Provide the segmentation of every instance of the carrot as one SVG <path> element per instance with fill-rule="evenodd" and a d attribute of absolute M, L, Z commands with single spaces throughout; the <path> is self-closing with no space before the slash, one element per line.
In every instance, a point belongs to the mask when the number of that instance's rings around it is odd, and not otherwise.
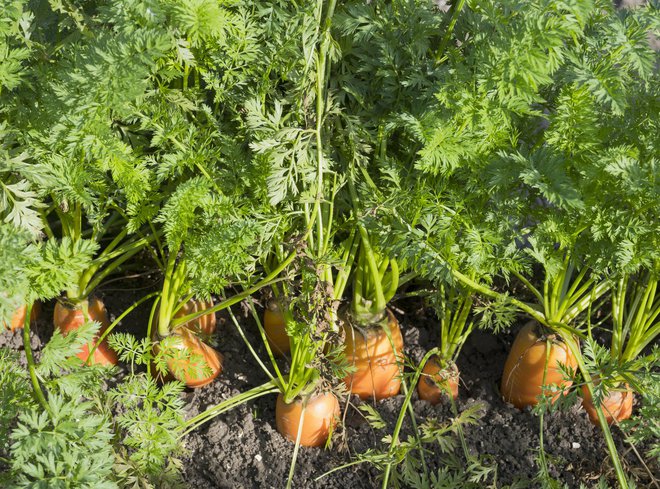
<path fill-rule="evenodd" d="M 398 322 L 392 313 L 388 310 L 386 319 L 380 324 L 369 326 L 362 330 L 352 327 L 348 322 L 344 320 L 345 342 L 345 355 L 349 364 L 355 367 L 355 372 L 345 377 L 344 381 L 350 391 L 364 399 L 372 397 L 379 400 L 397 395 L 400 389 L 401 381 L 399 374 L 399 365 L 403 349 L 403 340 Z M 390 330 L 388 334 L 385 329 Z"/>
<path fill-rule="evenodd" d="M 25 318 L 27 310 L 27 306 L 23 305 L 18 308 L 14 313 L 10 321 L 9 327 L 5 323 L 4 326 L 13 332 L 24 327 Z M 40 310 L 40 302 L 35 302 L 32 309 L 30 317 L 30 322 L 34 323 L 38 318 Z"/>
<path fill-rule="evenodd" d="M 165 375 L 160 374 L 155 367 L 152 367 L 152 373 L 156 379 L 162 382 L 170 381 L 175 379 L 192 388 L 197 388 L 210 384 L 223 370 L 223 355 L 219 352 L 204 342 L 202 338 L 211 336 L 215 332 L 217 325 L 217 320 L 214 313 L 209 313 L 193 320 L 183 323 L 168 335 L 173 337 L 172 341 L 165 342 L 160 340 L 157 326 L 159 314 L 154 315 L 152 333 L 153 351 L 156 356 L 161 352 L 165 355 L 169 373 Z M 212 300 L 207 302 L 199 299 L 190 299 L 171 317 L 178 318 L 209 309 L 214 305 Z"/>
<path fill-rule="evenodd" d="M 197 335 L 210 336 L 215 333 L 217 326 L 217 321 L 215 313 L 210 313 L 193 320 L 185 323 L 180 327 L 184 327 L 190 330 Z M 214 304 L 213 300 L 206 301 L 201 299 L 190 299 L 174 314 L 174 318 L 183 317 L 187 315 L 212 308 Z"/>
<path fill-rule="evenodd" d="M 317 447 L 323 445 L 334 428 L 340 413 L 337 397 L 331 391 L 308 398 L 306 402 L 300 398 L 289 404 L 285 402 L 282 393 L 278 395 L 276 406 L 276 425 L 279 432 L 288 439 L 295 442 L 300 428 L 301 418 L 303 422 L 300 439 L 300 444 L 309 447 Z M 305 407 L 303 418 L 303 406 Z"/>
<path fill-rule="evenodd" d="M 270 301 L 264 312 L 264 330 L 271 350 L 275 353 L 283 356 L 287 354 L 291 351 L 291 345 L 289 342 L 289 335 L 286 334 L 286 322 L 282 313 L 276 301 Z"/>
<path fill-rule="evenodd" d="M 57 301 L 54 312 L 54 326 L 58 329 L 65 335 L 81 327 L 87 321 L 95 321 L 101 323 L 101 328 L 99 333 L 102 333 L 110 324 L 105 306 L 101 300 L 97 298 L 83 301 L 72 308 Z M 106 365 L 116 365 L 118 361 L 116 353 L 109 347 L 107 341 L 104 340 L 96 349 L 90 359 L 89 356 L 89 344 L 83 346 L 77 355 L 83 361 L 95 364 Z M 85 308 L 87 311 L 87 317 L 85 317 Z M 96 344 L 94 339 L 91 344 Z"/>
<path fill-rule="evenodd" d="M 420 399 L 424 400 L 434 405 L 451 396 L 454 400 L 458 397 L 459 383 L 459 372 L 456 364 L 452 362 L 448 363 L 441 361 L 439 356 L 433 355 L 425 365 L 422 371 L 422 376 L 418 384 L 418 392 Z"/>
<path fill-rule="evenodd" d="M 166 343 L 154 341 L 154 353 L 164 352 L 170 375 L 162 376 L 157 373 L 155 375 L 158 380 L 165 382 L 176 378 L 190 388 L 198 388 L 211 383 L 223 370 L 223 355 L 213 348 L 205 343 L 192 331 L 185 327 L 179 327 L 169 336 L 173 336 L 173 340 Z M 154 368 L 151 372 L 157 372 Z"/>
<path fill-rule="evenodd" d="M 547 370 L 545 374 L 545 386 L 558 386 L 564 389 L 570 387 L 573 382 L 564 380 L 559 364 L 563 364 L 574 369 L 577 367 L 577 362 L 567 346 L 556 337 L 551 337 L 550 349 L 548 353 L 546 339 L 539 334 L 536 323 L 532 321 L 525 325 L 518 334 L 513 344 L 505 364 L 501 384 L 501 392 L 505 400 L 520 409 L 538 403 L 538 396 L 543 394 L 543 382 L 547 359 Z M 560 391 L 553 396 L 553 401 L 559 397 Z M 548 388 L 545 393 L 551 393 Z"/>
<path fill-rule="evenodd" d="M 632 414 L 633 392 L 627 383 L 618 389 L 612 390 L 602 399 L 601 408 L 608 424 L 612 424 L 629 418 Z M 581 388 L 583 396 L 582 405 L 586 411 L 592 424 L 599 425 L 598 415 L 590 392 L 586 385 Z"/>

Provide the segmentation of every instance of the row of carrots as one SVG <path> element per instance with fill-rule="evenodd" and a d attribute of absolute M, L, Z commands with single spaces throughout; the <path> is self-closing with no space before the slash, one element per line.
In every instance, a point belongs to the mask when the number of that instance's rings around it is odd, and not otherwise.
<path fill-rule="evenodd" d="M 575 370 L 578 363 L 569 348 L 556 336 L 543 336 L 533 321 L 522 327 L 515 339 L 505 364 L 501 382 L 501 392 L 505 400 L 520 409 L 537 404 L 541 395 L 549 395 L 555 400 L 571 387 L 572 381 L 566 377 L 561 368 Z M 396 317 L 389 309 L 383 325 L 359 332 L 344 323 L 346 361 L 356 369 L 343 380 L 351 393 L 363 399 L 380 400 L 398 395 L 400 391 L 403 360 L 403 337 Z M 201 340 L 215 334 L 217 326 L 216 314 L 206 314 L 174 331 L 181 340 L 177 345 L 192 354 L 188 358 L 168 361 L 169 375 L 158 377 L 162 381 L 179 380 L 191 388 L 199 388 L 209 384 L 222 373 L 223 355 Z M 319 446 L 324 444 L 339 418 L 339 401 L 333 393 L 325 392 L 305 400 L 305 413 L 303 419 L 303 402 L 285 403 L 282 394 L 278 396 L 276 407 L 276 428 L 287 438 L 295 442 L 304 419 L 299 442 L 304 446 Z M 422 374 L 417 386 L 419 398 L 435 405 L 450 397 L 457 400 L 459 393 L 459 372 L 455 363 L 446 364 L 435 354 L 422 367 Z M 56 302 L 53 320 L 54 326 L 65 335 L 89 321 L 100 323 L 100 335 L 110 326 L 107 310 L 101 299 L 93 298 L 71 309 L 61 302 Z M 270 349 L 282 358 L 290 353 L 290 342 L 286 330 L 286 321 L 276 301 L 270 301 L 264 312 L 263 325 Z M 624 389 L 613 391 L 604 397 L 601 406 L 609 424 L 629 418 L 632 413 L 633 393 L 627 384 Z M 109 366 L 118 364 L 117 355 L 105 340 L 84 346 L 77 355 L 83 362 Z M 213 307 L 213 302 L 191 299 L 177 313 L 177 318 Z M 592 423 L 598 425 L 598 418 L 590 390 L 582 386 L 583 405 Z M 13 332 L 22 327 L 26 319 L 27 305 L 16 310 L 9 326 Z M 31 311 L 30 322 L 36 321 L 41 308 L 37 301 Z M 154 349 L 158 350 L 157 332 L 153 330 Z M 191 359 L 198 364 L 190 365 Z"/>

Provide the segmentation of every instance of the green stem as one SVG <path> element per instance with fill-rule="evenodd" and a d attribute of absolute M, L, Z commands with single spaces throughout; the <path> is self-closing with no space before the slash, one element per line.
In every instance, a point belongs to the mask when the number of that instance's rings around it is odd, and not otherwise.
<path fill-rule="evenodd" d="M 581 296 L 583 292 L 577 294 L 575 293 L 578 287 L 584 278 L 587 272 L 587 267 L 583 267 L 580 271 L 575 279 L 571 285 L 570 288 L 566 287 L 567 290 L 564 291 L 562 297 L 572 297 L 577 295 L 577 297 Z M 592 277 L 581 289 L 583 291 L 591 287 L 595 281 Z"/>
<path fill-rule="evenodd" d="M 277 266 L 273 271 L 251 288 L 247 289 L 243 292 L 223 301 L 211 308 L 193 313 L 185 316 L 174 319 L 170 322 L 172 329 L 175 329 L 182 324 L 196 319 L 207 314 L 214 313 L 225 309 L 243 300 L 264 287 L 276 282 L 276 277 L 296 258 L 296 252 L 292 251 L 286 259 Z"/>
<path fill-rule="evenodd" d="M 625 298 L 627 287 L 627 274 L 619 279 L 615 290 L 612 296 L 612 307 L 613 311 L 612 318 L 613 324 L 611 346 L 611 354 L 613 358 L 620 362 L 623 349 L 623 328 L 624 320 Z"/>
<path fill-rule="evenodd" d="M 573 304 L 560 320 L 560 321 L 568 323 L 588 308 L 590 303 L 599 298 L 609 290 L 610 284 L 606 281 L 602 281 L 592 289 L 592 293 L 585 296 L 573 303 Z"/>
<path fill-rule="evenodd" d="M 362 286 L 366 288 L 362 292 L 362 296 L 360 300 L 364 300 L 365 296 L 373 300 L 369 313 L 376 315 L 384 311 L 387 305 L 383 289 L 382 279 L 379 266 L 373 250 L 371 246 L 370 239 L 367 231 L 359 221 L 356 224 L 361 239 L 360 244 L 361 244 L 360 253 L 366 262 L 359 262 L 358 266 L 365 275 Z M 355 169 L 353 164 L 351 164 L 348 180 L 349 190 L 356 221 L 359 213 L 359 200 L 355 186 Z M 361 304 L 354 304 L 354 307 L 361 307 Z M 354 301 L 359 300 L 356 295 Z"/>
<path fill-rule="evenodd" d="M 127 309 L 110 324 L 94 343 L 85 362 L 86 363 L 92 358 L 95 352 L 99 346 L 121 321 L 125 317 L 136 308 L 141 304 L 149 299 L 158 295 L 158 292 L 154 292 L 145 296 L 137 301 Z"/>
<path fill-rule="evenodd" d="M 437 63 L 441 63 L 443 60 L 444 53 L 448 44 L 459 15 L 465 4 L 465 0 L 458 0 L 458 3 L 452 6 L 452 14 L 449 23 L 437 52 L 435 56 Z"/>
<path fill-rule="evenodd" d="M 160 337 L 166 337 L 170 331 L 170 323 L 172 319 L 172 313 L 174 306 L 173 302 L 176 298 L 176 293 L 173 289 L 173 286 L 176 262 L 176 253 L 170 252 L 168 259 L 167 266 L 164 275 L 164 280 L 161 292 L 161 299 L 158 314 L 158 333 Z M 183 270 L 182 265 L 178 269 Z"/>
<path fill-rule="evenodd" d="M 539 303 L 543 303 L 543 297 L 539 290 L 535 287 L 520 273 L 514 270 L 512 272 L 514 276 L 515 276 L 534 294 L 539 302 Z"/>
<path fill-rule="evenodd" d="M 543 313 L 535 309 L 530 305 L 512 297 L 506 296 L 480 284 L 456 270 L 452 269 L 452 275 L 462 283 L 475 291 L 492 298 L 499 299 L 505 299 L 523 311 L 542 324 L 547 325 L 547 321 Z"/>
<path fill-rule="evenodd" d="M 338 272 L 333 290 L 333 299 L 338 300 L 342 298 L 347 285 L 351 270 L 353 266 L 359 245 L 359 240 L 355 238 L 355 229 L 352 229 L 348 239 L 344 243 L 344 253 L 342 257 L 342 263 Z"/>
<path fill-rule="evenodd" d="M 154 319 L 159 308 L 160 301 L 162 296 L 158 295 L 156 299 L 152 305 L 147 325 L 147 338 L 152 339 L 152 330 Z M 147 362 L 147 373 L 148 377 L 151 377 L 151 371 L 152 361 Z"/>
<path fill-rule="evenodd" d="M 628 489 L 628 482 L 622 465 L 608 424 L 604 414 L 601 408 L 596 408 L 600 426 L 603 433 L 611 460 L 614 467 L 617 479 L 621 489 Z M 568 346 L 576 360 L 580 371 L 591 396 L 595 398 L 593 387 L 593 381 L 585 364 L 579 346 L 571 335 L 565 335 L 564 340 L 566 345 Z"/>
<path fill-rule="evenodd" d="M 292 486 L 293 479 L 295 471 L 295 467 L 300 446 L 300 440 L 301 440 L 307 403 L 308 399 L 306 398 L 302 400 L 302 404 L 303 402 L 295 443 L 294 450 L 292 455 L 292 459 L 290 464 L 286 487 L 286 489 L 290 489 Z"/>
<path fill-rule="evenodd" d="M 367 231 L 361 224 L 358 224 L 358 229 L 361 236 L 361 242 L 367 266 L 365 271 L 368 271 L 368 283 L 373 289 L 373 304 L 371 310 L 373 313 L 378 314 L 385 310 L 387 303 L 383 291 L 382 283 L 381 283 L 378 264 L 376 260 L 375 254 L 372 248 Z"/>
<path fill-rule="evenodd" d="M 454 361 L 458 355 L 463 344 L 472 330 L 474 322 L 468 325 L 467 321 L 473 302 L 471 295 L 461 295 L 458 304 L 450 330 L 453 330 L 450 336 L 450 343 L 447 348 L 448 358 Z"/>
<path fill-rule="evenodd" d="M 389 283 L 388 285 L 386 280 L 385 283 L 387 285 L 387 288 L 384 293 L 385 300 L 387 304 L 395 295 L 399 285 L 399 270 L 397 260 L 393 259 L 388 263 L 390 264 Z"/>
<path fill-rule="evenodd" d="M 81 297 L 84 298 L 93 292 L 107 277 L 113 273 L 126 262 L 140 252 L 147 243 L 140 240 L 140 242 L 136 242 L 134 246 L 125 251 L 121 256 L 111 263 L 107 265 L 104 269 L 96 274 L 93 279 L 81 287 Z"/>
<path fill-rule="evenodd" d="M 234 324 L 245 344 L 255 360 L 272 382 L 276 380 L 272 373 L 268 369 L 254 349 L 248 340 L 242 328 L 236 318 L 230 307 L 228 312 Z M 280 372 L 269 345 L 260 321 L 252 303 L 250 303 L 250 308 L 253 314 L 253 316 L 258 325 L 258 329 L 262 335 L 262 339 L 266 347 L 270 359 L 276 371 L 279 383 L 284 386 L 284 380 Z"/>
<path fill-rule="evenodd" d="M 649 277 L 646 286 L 637 293 L 640 299 L 635 301 L 632 311 L 636 311 L 630 325 L 628 342 L 621 356 L 622 362 L 632 361 L 660 332 L 660 322 L 654 324 L 660 315 L 660 302 L 656 304 L 656 296 L 658 281 Z"/>
<path fill-rule="evenodd" d="M 49 223 L 48 222 L 48 214 L 51 210 L 42 210 L 38 212 L 40 215 L 44 233 L 45 233 L 48 238 L 49 239 L 54 241 L 55 237 L 51 227 Z"/>
<path fill-rule="evenodd" d="M 45 411 L 52 417 L 53 415 L 44 393 L 39 382 L 36 370 L 36 364 L 34 360 L 33 354 L 30 342 L 30 319 L 32 308 L 32 304 L 28 304 L 24 321 L 23 340 L 27 364 L 35 398 Z"/>
<path fill-rule="evenodd" d="M 555 280 L 553 283 L 553 297 L 554 301 L 553 308 L 553 312 L 559 311 L 560 307 L 560 304 L 566 296 L 569 288 L 574 270 L 574 265 L 570 258 L 570 253 L 567 252 L 564 257 L 564 261 L 561 276 L 560 274 L 561 280 Z M 578 279 L 574 285 L 580 284 Z M 586 273 L 586 267 L 581 272 Z"/>
<path fill-rule="evenodd" d="M 277 385 L 274 381 L 270 381 L 260 386 L 258 386 L 224 401 L 213 407 L 208 409 L 185 422 L 181 427 L 181 433 L 178 438 L 181 438 L 208 421 L 221 414 L 229 410 L 242 404 L 271 393 L 275 393 L 279 390 Z"/>
<path fill-rule="evenodd" d="M 553 319 L 551 300 L 550 282 L 550 278 L 546 271 L 544 279 L 543 305 L 545 317 L 551 320 Z"/>
<path fill-rule="evenodd" d="M 316 87 L 316 125 L 315 132 L 317 156 L 317 183 L 316 196 L 310 224 L 320 215 L 320 208 L 323 197 L 324 162 L 322 129 L 324 120 L 325 102 L 325 85 L 326 75 L 327 53 L 330 41 L 329 36 L 329 30 L 336 3 L 336 0 L 330 0 L 328 6 L 325 18 L 320 27 L 320 43 L 317 60 Z M 321 222 L 316 230 L 319 234 L 316 239 L 320 247 L 323 242 L 323 228 Z"/>
<path fill-rule="evenodd" d="M 388 455 L 392 457 L 394 453 L 395 449 L 399 442 L 399 436 L 405 416 L 406 410 L 402 408 L 399 413 L 391 439 Z M 417 385 L 419 378 L 424 367 L 430 358 L 439 352 L 437 348 L 433 348 L 426 353 L 414 375 L 413 380 L 411 385 Z M 382 489 L 388 489 L 390 476 L 393 463 L 392 462 L 388 462 L 383 473 Z M 404 401 L 404 406 L 410 404 L 413 392 L 416 390 L 411 388 L 406 395 Z"/>

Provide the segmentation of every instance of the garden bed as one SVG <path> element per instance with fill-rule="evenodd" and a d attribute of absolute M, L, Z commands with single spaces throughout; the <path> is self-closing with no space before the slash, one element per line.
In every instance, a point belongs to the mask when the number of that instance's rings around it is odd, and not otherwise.
<path fill-rule="evenodd" d="M 504 402 L 499 394 L 499 383 L 505 359 L 519 325 L 515 325 L 511 333 L 497 335 L 477 330 L 466 343 L 458 362 L 462 379 L 457 407 L 460 412 L 479 402 L 483 416 L 478 425 L 465 428 L 465 440 L 471 454 L 482 457 L 481 461 L 488 466 L 496 465 L 496 487 L 503 487 L 519 481 L 519 487 L 535 487 L 533 479 L 538 471 L 539 418 L 527 411 L 521 411 Z M 187 453 L 182 455 L 184 481 L 187 487 L 204 488 L 280 488 L 286 485 L 293 448 L 275 429 L 274 394 L 240 406 L 215 418 L 188 436 L 186 442 Z M 380 487 L 379 471 L 369 463 L 357 464 L 335 471 L 316 481 L 323 474 L 352 461 L 355 455 L 374 448 L 387 449 L 380 439 L 392 432 L 404 399 L 403 394 L 372 404 L 387 424 L 385 429 L 375 430 L 357 408 L 362 402 L 355 396 L 351 397 L 344 424 L 343 444 L 335 438 L 336 451 L 301 447 L 295 470 L 294 487 L 317 488 Z M 598 427 L 592 426 L 581 406 L 575 405 L 569 411 L 546 415 L 544 436 L 546 454 L 550 463 L 550 475 L 572 488 L 584 484 L 590 488 L 603 475 L 612 484 L 615 480 L 608 460 L 606 447 Z M 216 339 L 225 358 L 223 374 L 204 389 L 185 390 L 186 414 L 192 416 L 229 398 L 265 382 L 267 378 L 259 368 L 231 322 L 222 316 Z M 408 302 L 394 312 L 400 320 L 408 357 L 418 362 L 426 351 L 433 347 L 437 334 L 437 321 L 430 310 L 422 309 L 418 303 Z M 133 291 L 134 282 L 107 292 L 103 297 L 110 312 L 123 311 L 145 293 L 144 288 Z M 453 416 L 450 404 L 434 406 L 418 399 L 416 392 L 413 396 L 413 405 L 418 424 L 431 417 L 447 423 Z M 629 473 L 637 475 L 639 486 L 644 488 L 649 476 L 624 441 L 620 430 L 613 429 L 614 438 Z M 37 352 L 52 334 L 52 305 L 46 305 L 32 335 L 32 346 Z M 149 313 L 149 304 L 144 304 L 122 322 L 119 330 L 141 335 Z M 22 339 L 20 333 L 1 332 L 0 346 L 22 350 Z M 255 346 L 260 342 L 253 322 L 241 317 L 249 341 Z M 425 459 L 431 468 L 438 467 L 437 446 L 430 445 Z M 405 439 L 412 431 L 407 417 L 401 438 Z M 265 357 L 264 347 L 256 350 Z M 657 472 L 659 468 L 651 465 L 650 470 Z"/>

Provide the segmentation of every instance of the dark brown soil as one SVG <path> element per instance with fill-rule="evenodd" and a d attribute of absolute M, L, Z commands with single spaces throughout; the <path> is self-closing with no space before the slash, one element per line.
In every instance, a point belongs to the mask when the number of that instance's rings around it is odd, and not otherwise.
<path fill-rule="evenodd" d="M 274 428 L 275 395 L 267 395 L 215 418 L 191 434 L 186 441 L 188 452 L 183 461 L 184 479 L 190 488 L 285 488 L 294 445 L 284 439 Z M 539 418 L 529 412 L 522 412 L 505 403 L 499 395 L 498 385 L 506 355 L 514 333 L 495 335 L 477 330 L 467 343 L 458 362 L 462 382 L 457 408 L 461 411 L 477 402 L 483 405 L 480 425 L 466 428 L 465 439 L 470 452 L 497 466 L 497 487 L 505 487 L 517 481 L 521 487 L 539 487 L 533 480 L 538 471 Z M 336 442 L 333 450 L 300 448 L 295 471 L 294 487 L 317 488 L 380 487 L 380 472 L 370 464 L 362 463 L 338 470 L 317 480 L 324 473 L 351 462 L 356 454 L 375 448 L 386 450 L 381 438 L 392 431 L 403 401 L 403 395 L 374 404 L 388 428 L 375 431 L 356 407 L 361 402 L 354 397 L 346 411 L 345 434 L 346 444 Z M 581 407 L 575 404 L 570 410 L 546 416 L 544 433 L 546 452 L 550 461 L 550 474 L 572 488 L 584 484 L 591 488 L 602 474 L 612 481 L 613 474 L 599 429 L 591 425 Z M 187 415 L 192 416 L 232 396 L 265 382 L 267 378 L 250 354 L 231 321 L 221 316 L 217 336 L 217 348 L 225 355 L 225 371 L 214 383 L 202 389 L 186 391 Z M 397 310 L 406 344 L 406 354 L 417 362 L 437 339 L 437 326 L 429 311 L 406 305 L 407 314 Z M 111 316 L 125 309 L 149 291 L 147 287 L 139 289 L 111 289 L 102 293 Z M 418 399 L 415 392 L 412 403 L 418 424 L 430 418 L 446 421 L 453 416 L 450 404 L 432 406 Z M 144 336 L 150 306 L 146 303 L 126 318 L 119 329 Z M 46 305 L 33 333 L 33 347 L 38 350 L 51 334 L 52 305 Z M 614 436 L 628 469 L 640 477 L 638 487 L 645 487 L 646 476 L 633 455 L 624 446 L 622 434 L 614 427 Z M 20 333 L 0 333 L 0 345 L 22 350 Z M 240 317 L 248 339 L 254 346 L 260 343 L 253 322 Z M 438 467 L 439 457 L 436 447 L 430 446 L 426 456 L 430 467 Z M 402 432 L 402 440 L 412 433 L 408 419 Z M 257 352 L 267 358 L 262 345 Z"/>
<path fill-rule="evenodd" d="M 279 488 L 285 486 L 294 446 L 274 430 L 274 396 L 268 396 L 214 419 L 188 439 L 188 446 L 192 453 L 186 464 L 186 479 L 192 488 Z M 498 385 L 506 354 L 513 338 L 512 334 L 497 336 L 479 331 L 468 341 L 458 363 L 463 383 L 457 405 L 459 412 L 478 401 L 484 406 L 480 425 L 465 430 L 466 441 L 472 455 L 489 455 L 497 465 L 497 488 L 516 482 L 529 482 L 529 488 L 538 486 L 532 480 L 538 471 L 536 460 L 539 443 L 539 418 L 528 412 L 522 412 L 504 402 L 499 396 Z M 388 425 L 386 429 L 374 431 L 356 407 L 361 402 L 354 396 L 346 414 L 345 430 L 350 452 L 343 451 L 301 448 L 297 461 L 294 487 L 315 488 L 380 487 L 379 472 L 369 464 L 354 465 L 334 472 L 317 481 L 317 477 L 352 460 L 352 455 L 373 448 L 387 449 L 380 439 L 392 431 L 404 399 L 403 395 L 374 404 Z M 611 476 L 605 445 L 597 428 L 591 425 L 581 407 L 576 405 L 569 411 L 545 416 L 545 451 L 552 462 L 549 474 L 571 487 L 578 487 L 581 482 L 591 486 L 601 474 Z M 220 340 L 220 348 L 227 356 L 227 372 L 208 389 L 189 393 L 191 414 L 266 380 L 228 323 Z M 435 323 L 422 311 L 421 315 L 399 315 L 405 338 L 407 354 L 417 362 L 433 345 Z M 443 422 L 453 416 L 450 404 L 432 406 L 418 399 L 415 392 L 413 402 L 418 424 L 431 416 Z M 408 421 L 402 433 L 403 440 L 412 432 Z M 618 446 L 623 450 L 622 435 L 615 433 Z M 435 454 L 427 454 L 429 465 L 433 466 Z M 255 331 L 247 324 L 245 330 Z"/>

